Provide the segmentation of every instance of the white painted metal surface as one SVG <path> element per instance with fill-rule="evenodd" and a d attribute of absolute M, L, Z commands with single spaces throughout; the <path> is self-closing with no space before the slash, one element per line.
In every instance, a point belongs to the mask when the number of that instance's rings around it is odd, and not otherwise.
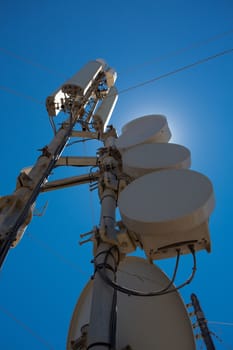
<path fill-rule="evenodd" d="M 99 73 L 103 70 L 106 64 L 103 60 L 98 60 L 94 61 L 90 61 L 80 70 L 72 77 L 65 82 L 62 86 L 49 96 L 47 97 L 46 102 L 46 106 L 49 116 L 55 116 L 63 109 L 67 99 L 71 97 L 74 98 L 78 96 L 84 96 L 89 88 L 96 78 Z"/>
<path fill-rule="evenodd" d="M 156 143 L 152 144 L 142 144 L 134 147 L 124 152 L 122 156 L 123 170 L 125 173 L 133 178 L 137 178 L 152 172 L 156 170 L 161 170 L 171 168 L 189 168 L 191 164 L 190 153 L 188 149 L 183 146 L 175 144 L 169 143 Z"/>
<path fill-rule="evenodd" d="M 129 121 L 121 127 L 122 134 L 124 133 L 132 127 L 134 127 L 135 124 L 140 123 L 142 122 L 144 126 L 145 119 L 146 120 L 151 118 L 155 118 L 157 119 L 157 123 L 160 123 L 160 126 L 163 127 L 167 122 L 167 120 L 165 116 L 160 114 L 153 114 L 149 115 L 146 115 L 133 119 Z"/>
<path fill-rule="evenodd" d="M 116 103 L 118 99 L 118 94 L 117 90 L 115 86 L 112 86 L 109 91 L 108 95 L 104 98 L 100 106 L 98 107 L 96 112 L 93 117 L 93 125 L 96 131 L 101 132 L 105 131 L 106 127 L 107 126 L 110 119 Z"/>
<path fill-rule="evenodd" d="M 78 95 L 81 96 L 85 95 L 86 92 L 93 82 L 98 74 L 99 73 L 103 70 L 103 63 L 102 63 L 98 61 L 90 61 L 80 70 L 72 77 L 62 85 L 62 92 L 74 96 Z"/>
<path fill-rule="evenodd" d="M 61 157 L 57 160 L 56 165 L 57 166 L 93 166 L 97 164 L 97 158 L 95 157 L 86 156 L 82 157 L 74 156 L 68 156 L 64 157 Z"/>
<path fill-rule="evenodd" d="M 177 291 L 166 295 L 153 297 L 136 297 L 118 293 L 117 312 L 117 343 L 116 350 L 123 350 L 128 344 L 134 350 L 140 350 L 144 349 L 149 350 L 166 350 L 170 349 L 177 350 L 195 350 L 195 343 L 190 320 L 182 300 Z M 141 258 L 131 257 L 127 257 L 124 261 L 120 263 L 117 275 L 117 282 L 122 285 L 145 292 L 155 290 L 159 290 L 168 285 L 169 281 L 167 277 L 159 268 L 154 265 L 150 264 L 145 260 Z M 71 322 L 67 342 L 67 350 L 71 350 L 70 341 L 78 338 L 81 334 L 80 330 L 83 325 L 89 322 L 92 288 L 92 282 L 89 282 L 82 293 L 75 308 Z"/>
<path fill-rule="evenodd" d="M 118 139 L 116 143 L 118 149 L 122 152 L 128 149 L 137 145 L 145 143 L 168 142 L 171 137 L 171 133 L 168 126 L 167 121 L 165 116 L 159 115 L 148 115 L 133 120 L 125 125 L 122 129 L 122 135 Z"/>
<path fill-rule="evenodd" d="M 119 208 L 124 221 L 130 229 L 138 233 L 143 232 L 144 234 L 163 233 L 180 230 L 188 230 L 199 225 L 207 220 L 214 206 L 213 190 L 212 185 L 206 176 L 194 171 L 188 170 L 181 169 L 177 170 L 167 170 L 155 172 L 146 175 L 134 181 L 121 192 L 119 199 Z"/>

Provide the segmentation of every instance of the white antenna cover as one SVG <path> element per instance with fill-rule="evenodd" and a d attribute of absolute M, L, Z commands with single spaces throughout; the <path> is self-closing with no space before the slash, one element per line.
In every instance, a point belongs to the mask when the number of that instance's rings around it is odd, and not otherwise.
<path fill-rule="evenodd" d="M 116 144 L 117 148 L 122 152 L 130 148 L 140 144 L 149 143 L 164 142 L 168 142 L 171 137 L 171 133 L 168 126 L 167 121 L 165 116 L 159 115 L 148 115 L 133 120 L 126 124 L 122 129 L 123 132 L 121 136 L 117 139 Z"/>
<path fill-rule="evenodd" d="M 185 169 L 167 170 L 154 172 L 143 176 L 137 179 L 127 186 L 120 194 L 118 203 L 123 222 L 127 228 L 137 234 L 145 240 L 149 238 L 148 244 L 152 244 L 151 250 L 162 246 L 179 244 L 184 241 L 184 236 L 186 242 L 194 239 L 198 241 L 203 238 L 206 243 L 205 248 L 209 247 L 209 237 L 204 233 L 195 237 L 188 234 L 196 228 L 207 221 L 214 207 L 214 198 L 212 185 L 208 178 L 197 172 Z M 150 242 L 154 239 L 153 243 Z M 159 246 L 157 245 L 159 240 Z"/>
<path fill-rule="evenodd" d="M 178 292 L 174 292 L 163 296 L 149 297 L 137 297 L 119 293 L 117 297 L 117 321 L 116 350 L 126 349 L 127 345 L 134 350 L 156 350 L 154 349 L 165 350 L 171 349 L 178 350 L 196 350 L 195 342 L 191 323 L 185 306 Z M 170 281 L 167 277 L 157 266 L 148 263 L 145 259 L 133 257 L 127 257 L 124 261 L 120 263 L 117 273 L 117 283 L 125 286 L 129 288 L 146 292 L 154 290 L 159 290 L 168 285 Z M 75 308 L 70 325 L 67 343 L 67 350 L 72 350 L 71 345 L 71 341 L 80 337 L 81 333 L 81 327 L 89 322 L 93 283 L 89 282 L 82 293 Z"/>
<path fill-rule="evenodd" d="M 67 93 L 68 95 L 75 96 L 84 96 L 91 85 L 96 78 L 99 73 L 103 70 L 103 62 L 97 61 L 90 61 L 80 70 L 71 78 L 64 84 L 63 84 L 61 88 L 63 93 Z"/>
<path fill-rule="evenodd" d="M 65 101 L 65 95 L 61 90 L 59 87 L 59 89 L 55 91 L 52 95 L 47 97 L 46 102 L 46 108 L 49 116 L 53 117 L 57 115 L 61 110 L 61 108 Z"/>
<path fill-rule="evenodd" d="M 102 65 L 104 69 L 108 66 L 107 65 L 106 61 L 102 58 L 99 58 L 94 61 L 101 63 L 99 64 L 103 64 Z"/>
<path fill-rule="evenodd" d="M 74 98 L 78 96 L 84 96 L 91 85 L 96 78 L 99 73 L 103 70 L 106 65 L 106 62 L 100 59 L 98 60 L 89 62 L 71 78 L 66 82 L 62 86 L 49 96 L 47 97 L 46 102 L 46 108 L 48 112 L 49 116 L 55 117 L 61 110 L 65 103 L 68 97 Z"/>
<path fill-rule="evenodd" d="M 167 143 L 155 143 L 153 144 L 142 144 L 129 149 L 123 153 L 122 158 L 123 168 L 123 172 L 132 177 L 133 178 L 137 178 L 152 172 L 156 170 L 161 170 L 171 168 L 189 168 L 191 164 L 190 153 L 188 149 L 183 146 L 177 144 Z"/>
<path fill-rule="evenodd" d="M 208 224 L 208 220 L 202 224 L 190 230 L 186 231 L 172 232 L 165 234 L 144 235 L 143 233 L 137 236 L 140 241 L 147 256 L 151 260 L 156 260 L 169 258 L 177 256 L 177 249 L 180 249 L 180 253 L 183 255 L 186 254 L 190 254 L 189 244 L 193 245 L 195 251 L 205 250 L 210 253 L 211 249 L 211 244 Z"/>
<path fill-rule="evenodd" d="M 112 86 L 109 91 L 108 95 L 104 98 L 101 104 L 98 108 L 96 112 L 93 117 L 93 125 L 94 127 L 97 132 L 103 132 L 108 124 L 110 119 L 116 103 L 118 99 L 118 94 L 117 90 L 115 86 Z"/>
<path fill-rule="evenodd" d="M 125 124 L 123 125 L 121 129 L 122 133 L 126 132 L 128 130 L 132 127 L 133 127 L 135 123 L 141 122 L 141 120 L 145 121 L 148 117 L 151 117 L 156 118 L 161 121 L 163 127 L 165 121 L 166 124 L 167 122 L 167 117 L 161 114 L 153 114 L 151 115 L 146 115 L 139 117 L 136 118 L 129 121 Z M 144 119 L 145 117 L 146 119 Z"/>

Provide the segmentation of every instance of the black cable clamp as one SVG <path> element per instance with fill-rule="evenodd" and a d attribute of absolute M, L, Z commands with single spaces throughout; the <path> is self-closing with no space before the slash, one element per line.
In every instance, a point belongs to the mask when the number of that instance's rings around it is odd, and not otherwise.
<path fill-rule="evenodd" d="M 110 343 L 102 342 L 97 342 L 90 344 L 87 348 L 87 350 L 88 350 L 94 347 L 95 346 L 104 346 L 108 348 L 109 349 L 111 349 L 111 344 Z"/>
<path fill-rule="evenodd" d="M 95 256 L 93 261 L 92 261 L 95 265 L 96 268 L 96 259 L 101 255 L 105 254 L 104 264 L 108 263 L 107 262 L 107 258 L 110 256 L 111 256 L 117 269 L 118 264 L 119 266 L 120 258 L 120 254 L 119 249 L 117 245 L 115 245 L 110 248 L 110 249 L 100 252 Z M 116 249 L 117 251 L 117 262 L 116 259 L 113 253 L 112 252 L 113 249 Z"/>
<path fill-rule="evenodd" d="M 117 269 L 112 267 L 110 264 L 106 263 L 102 263 L 95 265 L 95 272 L 99 270 L 105 268 L 103 269 L 107 269 L 113 272 L 114 274 L 117 270 Z"/>

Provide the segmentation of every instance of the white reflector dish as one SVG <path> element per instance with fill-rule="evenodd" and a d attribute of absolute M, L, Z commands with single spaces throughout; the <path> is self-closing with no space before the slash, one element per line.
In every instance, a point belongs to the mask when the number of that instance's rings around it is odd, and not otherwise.
<path fill-rule="evenodd" d="M 171 349 L 180 350 L 196 350 L 191 323 L 185 306 L 178 292 L 176 292 L 161 296 L 149 297 L 142 297 L 130 296 L 118 292 L 117 299 L 117 321 L 116 350 L 126 349 L 127 346 L 134 350 L 156 350 L 154 349 L 165 350 Z M 134 257 L 127 257 L 124 261 L 120 263 L 117 275 L 117 283 L 125 286 L 129 288 L 147 292 L 161 289 L 168 285 L 170 281 L 167 277 L 159 268 L 143 259 Z M 81 333 L 81 327 L 85 324 L 89 323 L 89 318 L 91 305 L 92 287 L 92 282 L 89 282 L 82 292 L 74 311 L 70 325 L 67 343 L 67 350 L 71 350 L 71 341 L 80 337 Z"/>
<path fill-rule="evenodd" d="M 133 120 L 124 126 L 122 135 L 117 139 L 116 144 L 117 148 L 121 151 L 123 151 L 139 144 L 147 143 L 164 142 L 168 142 L 171 137 L 171 133 L 168 126 L 167 121 L 165 116 L 159 115 L 146 115 L 148 116 L 141 117 Z"/>
<path fill-rule="evenodd" d="M 190 155 L 190 151 L 186 148 L 180 145 L 168 143 L 155 143 L 153 144 L 142 144 L 129 149 L 123 153 L 122 157 L 123 167 L 123 171 L 128 175 L 134 178 L 137 178 L 153 171 L 171 168 L 189 168 L 191 164 Z"/>
<path fill-rule="evenodd" d="M 206 242 L 204 248 L 208 249 L 209 245 L 209 235 L 204 233 L 199 235 L 198 230 L 195 237 L 192 233 L 189 237 L 189 233 L 196 230 L 201 224 L 206 223 L 214 207 L 214 200 L 212 184 L 207 177 L 197 172 L 184 169 L 177 170 L 166 170 L 154 172 L 143 176 L 137 179 L 127 186 L 120 194 L 118 203 L 123 222 L 127 228 L 140 236 L 147 247 L 151 245 L 150 249 L 152 250 L 169 245 L 179 245 L 184 239 L 185 234 L 185 241 L 196 240 Z M 147 244 L 147 238 L 149 243 Z"/>

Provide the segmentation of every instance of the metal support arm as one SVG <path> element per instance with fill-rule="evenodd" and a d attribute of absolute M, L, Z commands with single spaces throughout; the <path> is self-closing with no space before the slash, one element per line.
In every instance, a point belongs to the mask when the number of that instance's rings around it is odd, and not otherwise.
<path fill-rule="evenodd" d="M 19 178 L 19 186 L 12 195 L 3 197 L 0 200 L 0 267 L 1 267 L 8 252 L 12 244 L 17 237 L 17 233 L 29 216 L 30 210 L 41 190 L 41 187 L 45 182 L 50 174 L 62 152 L 71 134 L 73 128 L 79 118 L 79 114 L 90 97 L 91 91 L 82 101 L 76 102 L 69 117 L 62 125 L 49 145 L 44 147 L 41 151 L 42 153 L 37 160 L 36 164 L 32 168 L 28 175 L 23 180 Z"/>
<path fill-rule="evenodd" d="M 99 177 L 99 172 L 94 172 L 96 173 L 92 173 L 78 176 L 66 178 L 64 179 L 51 181 L 47 183 L 41 187 L 41 192 L 46 192 L 50 191 L 64 188 L 76 185 L 79 185 L 94 182 L 92 181 L 97 181 Z"/>

